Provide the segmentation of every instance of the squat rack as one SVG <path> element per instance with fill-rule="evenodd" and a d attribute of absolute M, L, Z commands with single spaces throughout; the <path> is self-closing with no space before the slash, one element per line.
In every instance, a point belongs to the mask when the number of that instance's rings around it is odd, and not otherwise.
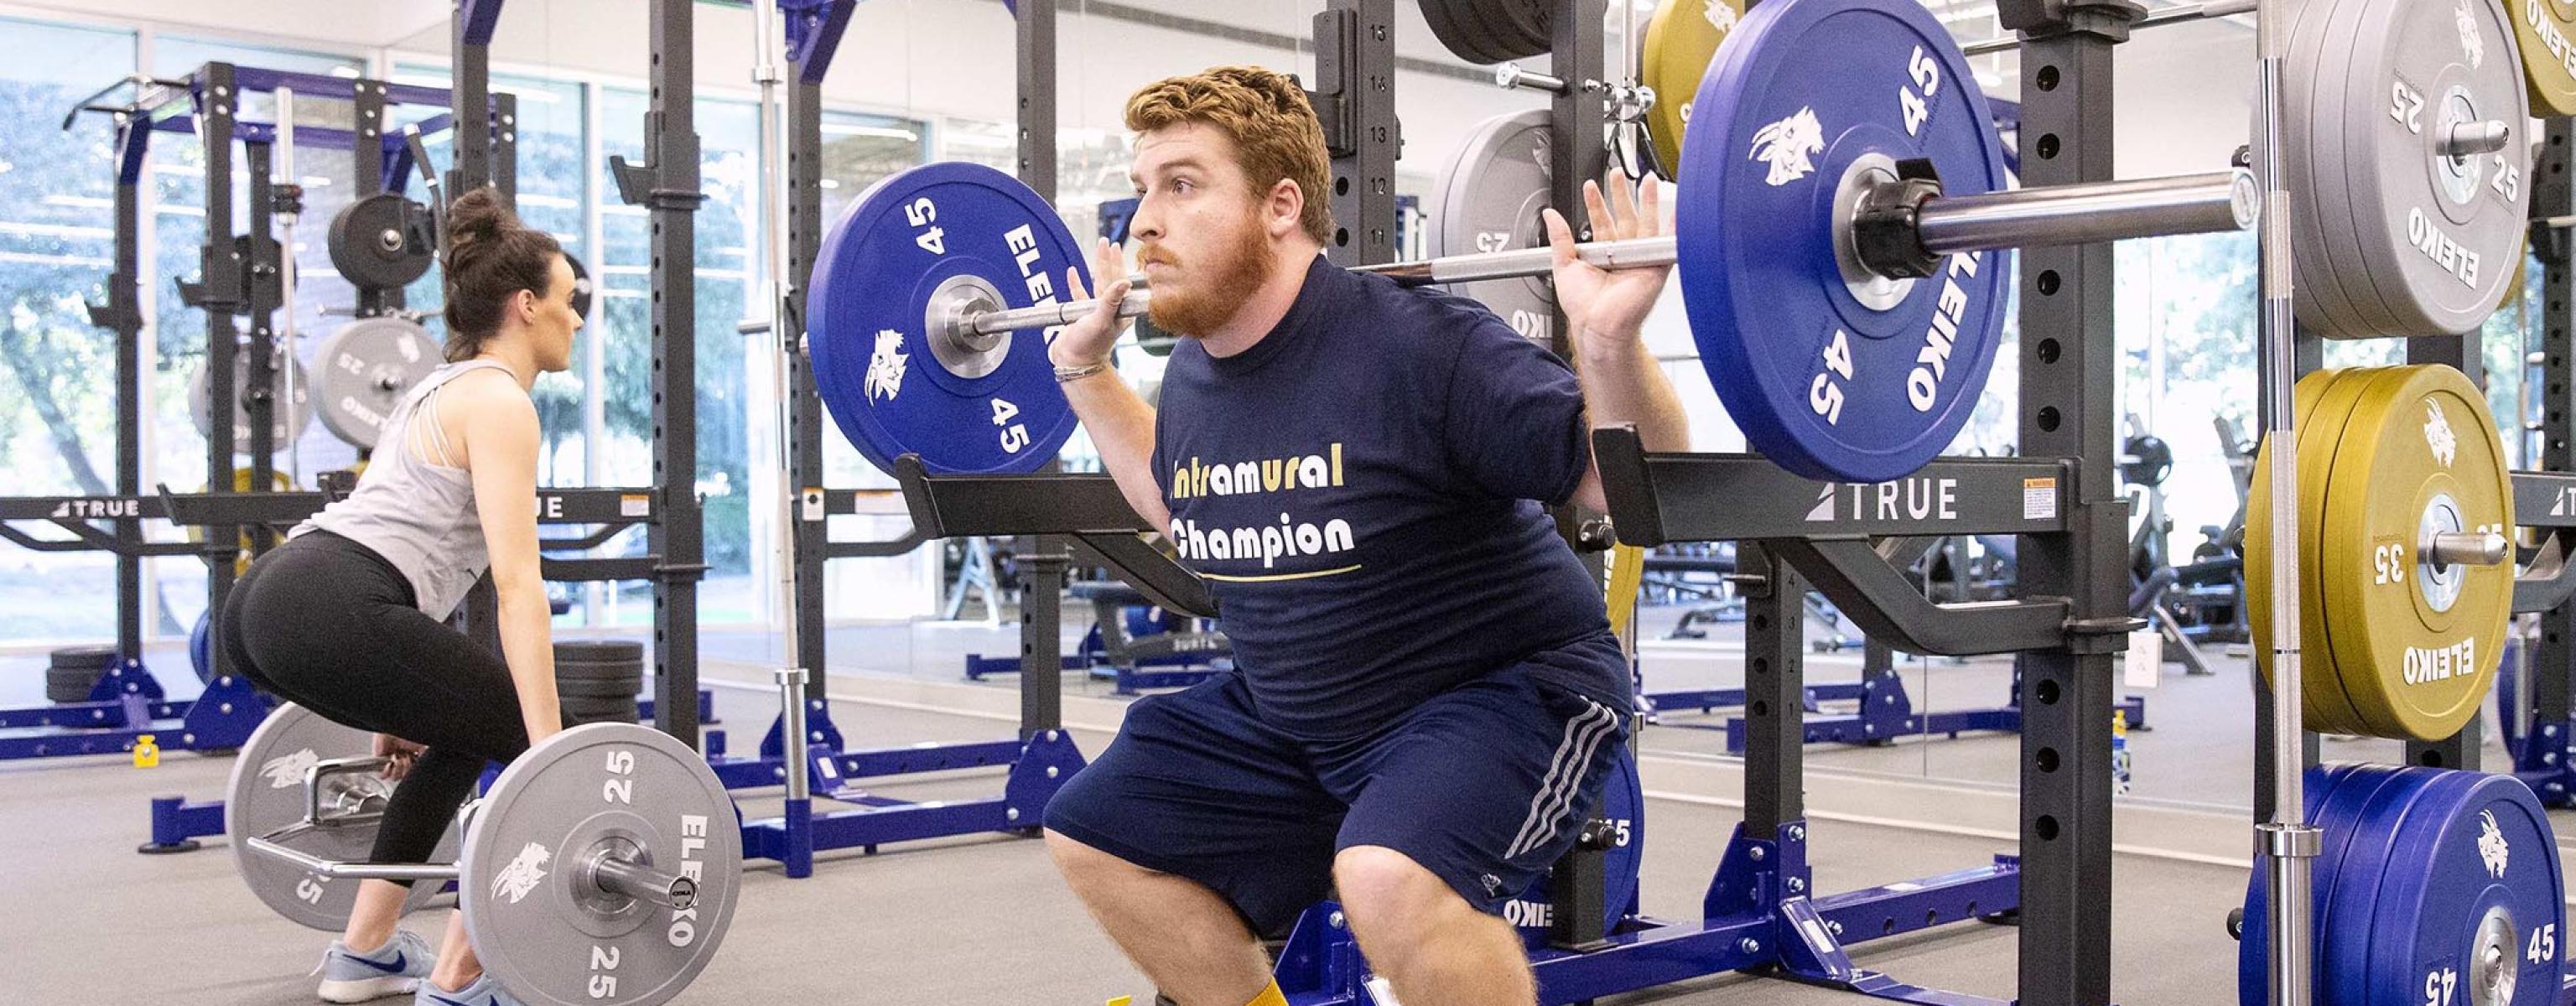
<path fill-rule="evenodd" d="M 118 557 L 118 658 L 83 702 L 0 712 L 0 729 L 32 731 L 0 738 L 0 758 L 82 755 L 125 751 L 147 733 L 169 749 L 218 749 L 239 746 L 267 709 L 267 700 L 213 666 L 203 701 L 172 702 L 142 659 L 141 560 L 153 556 L 203 555 L 210 560 L 210 609 L 219 609 L 236 550 L 234 527 L 219 528 L 206 545 L 145 541 L 144 520 L 178 520 L 169 494 L 146 495 L 141 484 L 140 348 L 142 339 L 140 205 L 146 158 L 154 132 L 198 133 L 206 142 L 205 206 L 210 238 L 200 253 L 207 272 L 202 282 L 178 284 L 184 302 L 208 310 L 210 400 L 230 403 L 235 394 L 233 315 L 251 314 L 252 382 L 241 394 L 250 428 L 251 473 L 260 487 L 272 477 L 274 448 L 270 315 L 282 304 L 280 247 L 264 231 L 274 213 L 295 210 L 299 191 L 268 178 L 269 153 L 292 129 L 236 119 L 243 93 L 297 93 L 352 102 L 354 129 L 306 128 L 302 140 L 318 147 L 351 151 L 353 182 L 361 195 L 401 184 L 395 145 L 380 136 L 387 104 L 447 104 L 444 90 L 211 63 L 178 80 L 131 76 L 90 95 L 64 119 L 68 130 L 84 110 L 108 114 L 114 122 L 114 268 L 106 283 L 107 302 L 89 306 L 91 321 L 117 338 L 116 495 L 0 498 L 0 537 L 37 551 L 109 551 Z M 232 140 L 240 139 L 251 182 L 248 204 L 255 241 L 230 239 Z M 234 431 L 227 408 L 223 420 L 208 424 L 208 472 L 233 469 Z M 75 536 L 69 540 L 36 538 L 4 522 L 45 520 Z M 255 551 L 274 541 L 268 522 L 249 520 Z M 213 477 L 209 494 L 235 495 L 229 478 Z M 130 92 L 124 103 L 100 103 L 120 88 Z M 425 124 L 444 129 L 450 117 L 441 114 Z"/>
<path fill-rule="evenodd" d="M 1851 965 L 1845 944 L 1967 919 L 2018 913 L 2032 923 L 2019 931 L 2022 1003 L 2107 1003 L 2109 983 L 2110 731 L 2113 659 L 2138 621 L 2127 615 L 2125 502 L 2118 496 L 2115 405 L 2105 393 L 2113 364 L 2108 246 L 2026 251 L 2023 314 L 2023 341 L 2023 446 L 2039 458 L 1942 460 L 1909 478 L 1942 483 L 1958 501 L 1958 516 L 1929 523 L 1842 519 L 1821 534 L 1804 518 L 1820 488 L 1752 455 L 1645 454 L 1633 430 L 1601 430 L 1595 443 L 1620 540 L 1637 546 L 1684 540 L 1757 541 L 1746 569 L 1761 570 L 1748 623 L 1750 726 L 1746 819 L 1726 853 L 1697 924 L 1631 917 L 1609 933 L 1581 931 L 1599 912 L 1558 911 L 1554 945 L 1532 955 L 1544 1003 L 1569 1003 L 1725 971 L 1754 970 L 1891 998 L 1950 1003 L 1996 1002 L 1909 987 Z M 1799 602 L 1810 579 L 1871 634 L 1912 651 L 1935 654 L 2032 651 L 2024 669 L 2030 701 L 2023 725 L 2023 855 L 1921 881 L 1819 898 L 1810 893 L 1801 785 Z M 2035 0 L 2005 9 L 2006 25 L 2034 37 L 2025 59 L 2072 72 L 2024 113 L 2024 136 L 2055 135 L 2025 167 L 2031 184 L 2108 180 L 2110 49 L 2142 9 L 2119 1 L 2046 11 Z M 929 476 L 909 462 L 900 473 L 918 525 L 928 534 L 1000 534 L 1126 527 L 1106 511 L 1123 508 L 1102 476 Z M 1980 533 L 2025 535 L 2025 600 L 1966 608 L 1936 607 L 1914 588 L 1871 539 Z M 1299 1004 L 1369 1001 L 1347 932 L 1311 911 L 1282 958 L 1282 982 Z M 1562 0 L 1555 17 L 1559 79 L 1598 79 L 1603 0 Z M 1556 144 L 1560 189 L 1597 174 L 1608 156 L 1597 144 Z M 1148 594 L 1168 595 L 1196 578 L 1143 561 L 1112 564 Z M 1387 0 L 1356 0 L 1364 39 L 1380 38 L 1368 19 L 1388 10 Z M 1584 854 L 1559 868 L 1584 876 Z"/>

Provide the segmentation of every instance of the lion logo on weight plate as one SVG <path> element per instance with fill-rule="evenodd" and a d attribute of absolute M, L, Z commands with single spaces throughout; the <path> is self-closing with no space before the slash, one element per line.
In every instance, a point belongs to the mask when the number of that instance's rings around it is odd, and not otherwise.
<path fill-rule="evenodd" d="M 2428 401 L 2426 405 L 2428 417 L 2424 426 L 2425 435 L 2428 447 L 2436 459 L 2445 467 L 2449 467 L 2455 459 L 2457 450 L 2457 437 L 2447 420 L 2447 416 L 2438 403 Z"/>
<path fill-rule="evenodd" d="M 2478 30 L 2477 16 L 2473 13 L 2469 0 L 2455 0 L 2454 17 L 2464 52 L 2473 70 L 2482 65 L 2485 52 L 2484 38 Z"/>
<path fill-rule="evenodd" d="M 1752 158 L 1768 165 L 1767 183 L 1775 188 L 1811 174 L 1815 170 L 1810 156 L 1824 151 L 1823 130 L 1812 108 L 1802 107 L 1799 111 L 1781 120 L 1762 127 L 1753 138 Z"/>
<path fill-rule="evenodd" d="M 1709 24 L 1717 31 L 1722 33 L 1731 30 L 1739 20 L 1740 16 L 1734 5 L 1724 0 L 1708 0 L 1705 4 L 1704 15 Z"/>
<path fill-rule="evenodd" d="M 890 401 L 897 396 L 908 366 L 908 354 L 899 352 L 903 344 L 903 335 L 896 330 L 888 329 L 877 333 L 875 346 L 865 378 L 865 394 L 870 399 L 881 398 Z"/>
<path fill-rule="evenodd" d="M 2478 840 L 2479 855 L 2492 876 L 2500 880 L 2504 877 L 2507 867 L 2509 851 L 2507 841 L 2502 834 L 2497 820 L 2491 810 L 2483 810 L 2480 815 L 2482 831 Z"/>
<path fill-rule="evenodd" d="M 271 789 L 286 789 L 300 786 L 309 770 L 318 764 L 319 757 L 310 747 L 292 753 L 269 759 L 261 765 L 260 774 L 267 779 Z"/>
<path fill-rule="evenodd" d="M 550 859 L 550 851 L 538 843 L 530 842 L 494 878 L 491 893 L 493 897 L 506 899 L 510 904 L 517 904 L 537 888 L 547 875 L 543 867 Z"/>

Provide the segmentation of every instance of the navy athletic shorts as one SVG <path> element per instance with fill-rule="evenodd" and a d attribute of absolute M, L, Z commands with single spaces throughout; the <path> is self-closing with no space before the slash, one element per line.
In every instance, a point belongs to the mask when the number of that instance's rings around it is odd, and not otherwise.
<path fill-rule="evenodd" d="M 1262 722 L 1239 673 L 1222 673 L 1184 691 L 1146 697 L 1131 705 L 1118 738 L 1052 798 L 1044 820 L 1047 828 L 1144 868 L 1196 880 L 1228 900 L 1258 934 L 1274 934 L 1330 892 L 1332 859 L 1341 848 L 1389 847 L 1432 871 L 1481 911 L 1496 915 L 1568 850 L 1597 805 L 1616 752 L 1626 741 L 1629 715 L 1514 665 L 1436 695 L 1372 736 L 1326 744 L 1299 740 Z"/>

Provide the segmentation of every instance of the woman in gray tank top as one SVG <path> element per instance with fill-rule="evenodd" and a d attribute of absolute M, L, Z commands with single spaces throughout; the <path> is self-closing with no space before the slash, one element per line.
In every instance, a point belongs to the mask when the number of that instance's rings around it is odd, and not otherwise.
<path fill-rule="evenodd" d="M 563 726 L 553 670 L 549 608 L 540 571 L 533 506 L 540 427 L 527 390 L 541 373 L 566 369 L 581 317 L 572 309 L 575 275 L 554 238 L 521 225 L 491 189 L 480 189 L 450 207 L 443 259 L 448 364 L 412 389 L 389 419 L 385 437 L 352 495 L 332 504 L 253 565 L 229 596 L 215 628 L 231 663 L 261 687 L 341 723 L 378 734 L 376 748 L 398 781 L 383 813 L 370 862 L 426 862 L 488 762 L 507 762 Z M 320 996 L 341 1004 L 408 992 L 429 1006 L 518 1006 L 477 964 L 459 917 L 451 913 L 439 948 L 397 926 L 408 885 L 363 880 L 345 933 L 324 953 Z M 442 623 L 487 568 L 497 587 L 502 654 L 496 656 Z"/>

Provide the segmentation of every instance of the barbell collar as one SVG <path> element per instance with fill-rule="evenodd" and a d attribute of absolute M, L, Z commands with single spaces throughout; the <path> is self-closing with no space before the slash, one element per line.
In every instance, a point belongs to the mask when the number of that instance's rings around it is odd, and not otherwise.
<path fill-rule="evenodd" d="M 662 872 L 602 848 L 592 854 L 576 867 L 588 881 L 603 891 L 637 900 L 684 911 L 696 906 L 698 884 L 687 877 Z"/>
<path fill-rule="evenodd" d="M 2426 557 L 2438 566 L 2462 565 L 2493 566 L 2504 564 L 2512 555 L 2511 542 L 2503 535 L 2491 532 L 2441 532 L 2433 535 L 2423 550 Z"/>
<path fill-rule="evenodd" d="M 453 880 L 459 877 L 459 868 L 453 864 L 362 864 L 324 859 L 282 845 L 263 837 L 245 838 L 246 847 L 262 854 L 289 862 L 311 873 L 338 879 L 368 879 L 394 881 Z"/>

